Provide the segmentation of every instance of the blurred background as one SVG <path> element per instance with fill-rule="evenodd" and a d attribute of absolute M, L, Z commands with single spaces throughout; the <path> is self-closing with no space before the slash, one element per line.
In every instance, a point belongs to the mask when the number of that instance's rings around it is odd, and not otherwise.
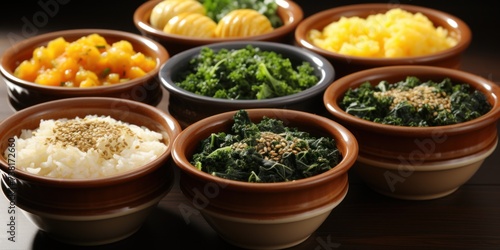
<path fill-rule="evenodd" d="M 117 29 L 139 33 L 133 23 L 132 17 L 135 10 L 144 1 L 102 1 L 90 0 L 86 1 L 68 0 L 40 0 L 38 1 L 11 1 L 8 7 L 3 5 L 0 17 L 0 36 L 9 36 L 9 41 L 16 41 L 23 38 L 54 30 L 65 29 L 69 27 L 78 28 L 104 28 Z M 497 82 L 500 81 L 500 50 L 498 46 L 498 42 L 495 38 L 500 31 L 499 26 L 499 19 L 500 1 L 489 2 L 465 0 L 446 1 L 420 0 L 363 1 L 357 0 L 316 0 L 312 1 L 298 0 L 296 1 L 303 9 L 305 17 L 325 9 L 344 5 L 360 3 L 387 3 L 388 5 L 409 4 L 430 7 L 458 16 L 470 26 L 473 34 L 473 40 L 466 54 L 488 62 L 489 67 L 476 68 L 474 64 L 469 64 L 467 60 L 463 62 L 464 68 L 471 70 L 482 76 Z"/>

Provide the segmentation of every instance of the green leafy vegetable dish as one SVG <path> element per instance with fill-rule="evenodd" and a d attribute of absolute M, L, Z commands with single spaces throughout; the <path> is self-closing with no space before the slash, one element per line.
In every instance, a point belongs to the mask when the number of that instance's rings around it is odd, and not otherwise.
<path fill-rule="evenodd" d="M 365 82 L 357 88 L 348 90 L 339 104 L 342 109 L 348 113 L 357 117 L 371 121 L 383 124 L 418 127 L 439 126 L 455 124 L 471 120 L 481 116 L 491 110 L 491 105 L 487 100 L 485 95 L 477 90 L 473 90 L 470 85 L 463 83 L 453 83 L 449 78 L 445 78 L 440 82 L 427 81 L 422 83 L 417 77 L 409 76 L 404 80 L 394 83 L 390 83 L 387 81 L 381 81 L 377 85 L 373 85 L 369 82 Z"/>
<path fill-rule="evenodd" d="M 228 13 L 233 10 L 240 9 L 252 9 L 256 10 L 268 18 L 274 28 L 282 26 L 283 22 L 277 13 L 278 6 L 275 0 L 213 0 L 197 0 L 204 5 L 206 12 L 207 16 L 208 16 L 217 22 Z"/>
<path fill-rule="evenodd" d="M 230 133 L 223 132 L 213 133 L 207 138 L 203 140 L 192 158 L 192 164 L 200 170 L 219 177 L 234 180 L 250 182 L 266 183 L 292 181 L 316 175 L 333 168 L 342 160 L 342 156 L 337 148 L 335 139 L 327 137 L 315 137 L 307 132 L 300 131 L 296 128 L 285 127 L 282 120 L 264 117 L 259 123 L 253 123 L 245 110 L 238 110 L 233 117 L 234 122 Z"/>
<path fill-rule="evenodd" d="M 319 81 L 319 77 L 315 74 L 314 69 L 308 61 L 297 62 L 295 66 L 291 60 L 278 53 L 271 51 L 265 51 L 251 45 L 239 49 L 222 49 L 215 51 L 208 47 L 203 47 L 198 55 L 190 60 L 189 64 L 185 70 L 180 71 L 174 80 L 175 84 L 181 88 L 199 95 L 217 98 L 239 100 L 255 100 L 279 97 L 294 94 L 314 86 Z"/>

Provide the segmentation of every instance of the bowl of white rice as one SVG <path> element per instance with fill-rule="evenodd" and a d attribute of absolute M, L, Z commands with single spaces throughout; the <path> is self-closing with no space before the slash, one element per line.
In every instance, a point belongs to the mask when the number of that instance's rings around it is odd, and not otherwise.
<path fill-rule="evenodd" d="M 469 26 L 461 19 L 451 14 L 439 10 L 421 6 L 405 4 L 368 3 L 341 6 L 321 11 L 306 18 L 297 26 L 294 36 L 297 46 L 313 51 L 327 58 L 336 69 L 337 78 L 362 70 L 377 67 L 399 65 L 419 65 L 436 66 L 459 69 L 461 60 L 461 56 L 470 45 L 472 36 Z"/>
<path fill-rule="evenodd" d="M 0 123 L 0 165 L 2 172 L 2 189 L 5 196 L 17 207 L 42 231 L 62 242 L 78 245 L 101 245 L 124 239 L 137 231 L 151 212 L 170 190 L 174 181 L 174 174 L 171 162 L 171 143 L 180 132 L 181 128 L 178 122 L 168 114 L 152 106 L 134 101 L 116 98 L 94 97 L 92 98 L 70 98 L 39 104 L 17 112 Z"/>

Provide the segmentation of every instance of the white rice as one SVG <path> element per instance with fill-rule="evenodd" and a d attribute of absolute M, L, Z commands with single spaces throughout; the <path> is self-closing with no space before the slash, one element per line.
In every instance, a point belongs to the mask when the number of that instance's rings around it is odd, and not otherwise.
<path fill-rule="evenodd" d="M 16 138 L 16 168 L 35 174 L 50 177 L 72 179 L 93 178 L 106 177 L 136 168 L 154 160 L 168 148 L 164 143 L 162 134 L 148 129 L 116 120 L 108 116 L 89 115 L 83 118 L 52 120 L 42 120 L 37 130 L 23 130 L 21 135 Z M 98 129 L 81 129 L 84 123 L 89 124 L 100 124 Z M 79 129 L 69 129 L 64 126 L 72 128 L 68 124 L 72 124 Z M 81 150 L 84 144 L 87 149 Z M 94 136 L 94 131 L 100 132 Z"/>

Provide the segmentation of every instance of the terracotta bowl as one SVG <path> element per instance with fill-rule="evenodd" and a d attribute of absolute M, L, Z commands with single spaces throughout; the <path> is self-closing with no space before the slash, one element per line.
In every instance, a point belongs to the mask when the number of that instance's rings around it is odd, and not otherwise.
<path fill-rule="evenodd" d="M 174 174 L 171 162 L 171 146 L 174 139 L 181 131 L 179 124 L 169 115 L 149 105 L 134 101 L 116 98 L 93 97 L 57 100 L 36 105 L 17 112 L 0 123 L 1 156 L 0 165 L 2 172 L 2 190 L 6 197 L 13 202 L 38 228 L 57 240 L 71 244 L 82 245 L 98 245 L 118 241 L 131 235 L 139 229 L 149 214 L 169 191 L 174 183 Z M 105 115 L 128 123 L 146 127 L 162 134 L 168 149 L 149 163 L 131 170 L 107 177 L 88 179 L 64 179 L 33 174 L 16 167 L 16 158 L 3 154 L 8 148 L 15 151 L 13 138 L 20 135 L 22 129 L 37 129 L 40 120 L 66 118 L 82 117 L 86 115 Z"/>
<path fill-rule="evenodd" d="M 43 102 L 65 98 L 98 96 L 103 97 L 117 97 L 141 102 L 156 106 L 162 100 L 162 90 L 157 79 L 157 75 L 160 67 L 169 57 L 169 53 L 159 44 L 149 39 L 136 34 L 121 31 L 100 29 L 78 29 L 74 30 L 69 30 L 57 31 L 36 36 L 18 42 L 6 50 L 2 56 L 0 67 L 0 72 L 7 86 L 10 103 L 15 110 L 19 110 Z M 126 40 L 130 42 L 136 52 L 140 52 L 155 59 L 157 64 L 155 68 L 142 77 L 118 84 L 86 88 L 74 88 L 54 86 L 46 86 L 27 81 L 14 76 L 14 70 L 21 62 L 32 57 L 33 50 L 38 47 L 42 46 L 46 46 L 49 41 L 62 36 L 66 41 L 71 42 L 93 33 L 97 33 L 104 37 L 109 44 L 122 40 Z"/>
<path fill-rule="evenodd" d="M 162 84 L 169 92 L 169 103 L 168 110 L 179 122 L 181 126 L 185 127 L 195 122 L 212 115 L 232 110 L 254 108 L 283 108 L 307 111 L 311 113 L 320 114 L 327 113 L 321 100 L 324 91 L 335 78 L 335 70 L 327 60 L 315 53 L 294 46 L 272 42 L 260 41 L 235 41 L 201 46 L 188 50 L 174 56 L 160 68 L 159 76 Z M 248 45 L 252 45 L 266 51 L 273 51 L 283 55 L 286 58 L 290 58 L 292 62 L 297 62 L 308 61 L 315 69 L 315 73 L 319 79 L 318 83 L 314 86 L 293 95 L 257 100 L 235 100 L 215 98 L 199 95 L 181 88 L 175 84 L 175 80 L 179 73 L 187 68 L 190 60 L 194 57 L 198 55 L 203 47 L 208 47 L 216 51 L 223 49 L 242 49 Z"/>
<path fill-rule="evenodd" d="M 302 8 L 293 1 L 285 0 L 275 0 L 278 5 L 278 14 L 281 18 L 284 24 L 284 25 L 275 29 L 269 33 L 261 35 L 236 38 L 198 38 L 169 34 L 162 31 L 151 26 L 149 19 L 150 19 L 151 12 L 155 5 L 162 1 L 160 0 L 154 0 L 152 1 L 147 1 L 138 7 L 134 13 L 133 18 L 134 24 L 141 34 L 152 39 L 159 42 L 167 48 L 171 55 L 174 55 L 182 51 L 195 47 L 219 42 L 253 40 L 283 42 L 287 42 L 293 39 L 293 33 L 298 24 L 303 18 L 303 13 Z"/>
<path fill-rule="evenodd" d="M 471 178 L 485 159 L 495 150 L 498 140 L 496 123 L 500 117 L 500 88 L 492 82 L 479 76 L 458 70 L 439 67 L 411 65 L 407 66 L 390 66 L 365 70 L 337 79 L 324 93 L 324 104 L 335 120 L 347 127 L 359 141 L 359 154 L 355 169 L 366 183 L 375 190 L 383 194 L 398 198 L 416 200 L 430 199 L 442 197 L 452 193 Z M 415 76 L 422 81 L 441 81 L 448 76 L 453 82 L 468 83 L 474 88 L 484 93 L 492 106 L 492 110 L 478 118 L 465 122 L 446 126 L 414 127 L 399 126 L 382 124 L 365 120 L 346 113 L 338 104 L 348 89 L 357 87 L 364 82 L 368 81 L 373 84 L 377 84 L 384 79 L 390 82 L 396 82 L 404 80 L 408 76 Z"/>
<path fill-rule="evenodd" d="M 231 111 L 209 117 L 191 125 L 187 128 L 176 138 L 172 151 L 172 156 L 175 163 L 181 170 L 180 181 L 180 187 L 185 196 L 193 203 L 194 208 L 198 209 L 207 221 L 222 238 L 233 245 L 249 249 L 280 249 L 296 245 L 307 239 L 323 222 L 332 211 L 345 198 L 348 188 L 348 171 L 355 161 L 357 154 L 357 141 L 348 130 L 327 118 L 300 111 L 281 109 L 247 109 L 250 119 L 255 122 L 260 121 L 264 116 L 282 120 L 285 126 L 298 128 L 303 131 L 307 131 L 317 136 L 328 136 L 334 138 L 343 157 L 342 161 L 331 170 L 315 176 L 290 182 L 260 183 L 254 183 L 224 179 L 196 169 L 190 162 L 190 160 L 201 140 L 207 138 L 210 134 L 225 131 L 229 132 L 232 125 L 235 111 Z"/>
<path fill-rule="evenodd" d="M 359 4 L 343 6 L 325 10 L 315 14 L 303 20 L 297 27 L 295 31 L 295 41 L 298 46 L 303 47 L 322 55 L 330 61 L 337 71 L 338 77 L 362 70 L 376 67 L 398 65 L 421 65 L 438 66 L 452 68 L 459 68 L 462 54 L 469 47 L 471 40 L 471 31 L 467 24 L 460 19 L 447 13 L 437 10 L 419 6 L 401 4 L 393 5 L 385 3 L 372 3 L 368 4 Z M 412 13 L 422 13 L 433 23 L 435 27 L 440 26 L 448 30 L 449 34 L 458 41 L 456 45 L 448 49 L 428 55 L 420 56 L 393 58 L 375 58 L 356 56 L 351 56 L 338 53 L 323 49 L 313 44 L 308 35 L 311 30 L 322 30 L 329 24 L 337 21 L 342 17 L 355 17 L 366 18 L 367 16 L 379 13 L 384 13 L 391 9 L 397 7 Z"/>

